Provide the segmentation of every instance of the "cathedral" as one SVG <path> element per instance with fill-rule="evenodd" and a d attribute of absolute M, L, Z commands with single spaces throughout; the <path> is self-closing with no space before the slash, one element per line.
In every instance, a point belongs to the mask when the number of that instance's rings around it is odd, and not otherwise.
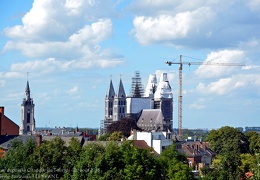
<path fill-rule="evenodd" d="M 118 87 L 116 91 L 115 90 L 111 79 L 108 90 L 105 99 L 105 115 L 104 120 L 100 127 L 100 136 L 106 132 L 107 125 L 108 126 L 114 122 L 118 121 L 125 117 L 131 117 L 136 121 L 138 126 L 145 131 L 160 131 L 173 132 L 173 96 L 171 87 L 168 80 L 167 73 L 162 73 L 160 79 L 159 83 L 157 83 L 157 78 L 155 74 L 150 74 L 148 82 L 144 93 L 141 81 L 140 73 L 136 72 L 134 77 L 132 79 L 132 86 L 130 96 L 126 96 L 122 81 L 122 79 L 120 79 Z"/>
<path fill-rule="evenodd" d="M 26 97 L 24 98 L 22 103 L 21 106 L 21 123 L 19 133 L 21 135 L 30 135 L 35 134 L 35 126 L 34 109 L 35 104 L 34 106 L 33 100 L 30 96 L 30 90 L 29 83 L 28 80 L 26 85 L 25 92 Z"/>

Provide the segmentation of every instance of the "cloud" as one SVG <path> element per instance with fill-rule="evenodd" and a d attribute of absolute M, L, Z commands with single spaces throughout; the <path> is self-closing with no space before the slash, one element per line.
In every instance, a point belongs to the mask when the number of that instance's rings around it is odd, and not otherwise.
<path fill-rule="evenodd" d="M 133 21 L 135 37 L 140 44 L 146 45 L 160 42 L 169 43 L 177 45 L 177 41 L 175 44 L 175 40 L 186 38 L 190 36 L 190 34 L 194 34 L 194 31 L 201 31 L 196 27 L 200 27 L 203 23 L 211 21 L 213 17 L 209 8 L 201 8 L 194 11 L 189 12 L 187 11 L 175 14 L 176 15 L 166 15 L 162 14 L 155 17 L 139 16 L 135 17 Z M 210 32 L 204 32 L 204 36 L 209 37 Z"/>
<path fill-rule="evenodd" d="M 10 72 L 4 73 L 0 73 L 0 77 L 13 78 L 18 78 L 22 76 L 20 75 L 25 73 L 23 72 L 35 72 L 35 76 L 36 74 L 38 75 L 47 74 L 59 71 L 65 71 L 81 69 L 86 69 L 94 67 L 105 68 L 114 67 L 122 63 L 121 59 L 120 58 L 116 59 L 106 60 L 98 60 L 94 61 L 84 60 L 86 59 L 79 60 L 61 61 L 54 58 L 49 58 L 45 60 L 38 60 L 30 61 L 19 63 L 14 63 L 11 65 Z"/>
<path fill-rule="evenodd" d="M 67 91 L 67 94 L 72 95 L 77 93 L 79 89 L 78 86 L 74 86 L 74 87 Z"/>
<path fill-rule="evenodd" d="M 216 77 L 227 76 L 242 69 L 238 66 L 236 65 L 244 65 L 239 62 L 243 62 L 244 56 L 245 56 L 243 51 L 239 50 L 222 50 L 220 51 L 212 52 L 209 54 L 208 55 L 205 61 L 205 64 L 209 63 L 213 64 L 216 63 L 223 64 L 223 67 L 221 64 L 220 66 L 216 65 L 203 65 L 199 66 L 197 70 L 195 71 L 195 75 L 199 77 L 200 78 L 211 78 Z M 227 66 L 224 64 L 231 64 L 230 63 L 235 65 L 232 66 Z"/>
<path fill-rule="evenodd" d="M 199 98 L 198 100 L 193 103 L 189 105 L 189 108 L 199 110 L 204 109 L 206 107 L 205 104 L 206 99 L 204 98 Z"/>
<path fill-rule="evenodd" d="M 260 38 L 259 25 L 259 7 L 259 2 L 255 0 L 252 0 L 248 2 L 244 1 L 229 2 L 217 1 L 213 1 L 197 0 L 196 3 L 185 0 L 183 1 L 174 1 L 166 0 L 162 1 L 136 0 L 131 4 L 130 8 L 136 15 L 136 16 L 133 22 L 134 28 L 132 31 L 137 41 L 143 45 L 150 45 L 159 43 L 169 45 L 173 45 L 177 47 L 206 48 L 214 48 L 233 47 L 238 45 L 239 43 L 247 41 L 254 38 L 258 39 Z"/>
<path fill-rule="evenodd" d="M 113 35 L 113 22 L 106 16 L 113 13 L 114 5 L 111 1 L 101 2 L 97 0 L 90 1 L 74 0 L 66 0 L 41 1 L 35 0 L 31 9 L 22 19 L 23 24 L 6 28 L 3 33 L 11 39 L 5 45 L 2 51 L 3 53 L 13 50 L 20 51 L 25 57 L 47 59 L 53 58 L 56 59 L 55 65 L 62 64 L 63 68 L 68 67 L 66 68 L 76 67 L 80 64 L 83 68 L 98 67 L 104 68 L 117 66 L 123 62 L 122 56 L 115 54 L 109 49 L 103 49 L 99 44 Z M 39 63 L 48 64 L 49 61 L 35 61 L 29 63 Z M 57 62 L 57 59 L 64 61 L 65 63 Z M 100 9 L 106 7 L 106 12 Z"/>
<path fill-rule="evenodd" d="M 4 80 L 0 80 L 0 87 L 4 87 L 5 85 L 5 81 Z M 1 78 L 1 73 L 0 76 Z"/>
<path fill-rule="evenodd" d="M 209 83 L 208 85 L 205 85 L 205 83 L 201 83 L 201 82 L 197 85 L 197 89 L 200 93 L 207 94 L 213 94 L 222 95 L 233 92 L 233 91 L 241 88 L 245 88 L 249 86 L 252 87 L 256 87 L 254 88 L 259 89 L 260 85 L 260 75 L 258 74 L 239 74 L 226 78 L 222 78 L 217 81 Z"/>

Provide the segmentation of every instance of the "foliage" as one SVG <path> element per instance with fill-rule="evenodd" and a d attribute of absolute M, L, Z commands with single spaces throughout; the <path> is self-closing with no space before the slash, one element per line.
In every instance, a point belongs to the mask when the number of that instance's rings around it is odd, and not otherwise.
<path fill-rule="evenodd" d="M 165 179 L 180 180 L 191 180 L 193 179 L 193 175 L 190 168 L 188 166 L 187 159 L 185 155 L 183 154 L 178 153 L 178 152 L 176 149 L 175 144 L 172 145 L 162 152 L 159 158 L 160 161 L 162 166 L 164 166 L 163 173 L 163 175 Z"/>
<path fill-rule="evenodd" d="M 121 132 L 115 131 L 110 135 L 109 140 L 112 141 L 120 141 L 123 137 L 124 139 L 124 136 L 122 132 L 120 131 Z"/>
<path fill-rule="evenodd" d="M 247 133 L 246 132 L 246 136 L 248 139 L 250 144 L 249 147 L 249 151 L 251 154 L 255 154 L 255 153 L 259 152 L 260 148 L 260 135 L 257 133 L 252 131 Z"/>
<path fill-rule="evenodd" d="M 119 121 L 113 123 L 107 127 L 107 131 L 110 135 L 111 134 L 116 131 L 121 131 L 125 137 L 129 137 L 130 135 L 130 131 L 133 129 L 141 130 L 137 125 L 135 121 L 131 118 L 126 117 L 124 118 Z"/>
<path fill-rule="evenodd" d="M 24 175 L 28 173 L 27 170 L 30 169 L 34 168 L 37 163 L 36 159 L 34 158 L 33 154 L 36 149 L 36 143 L 33 139 L 29 139 L 24 146 L 21 140 L 13 140 L 9 149 L 4 158 L 2 158 L 0 162 L 0 166 L 3 171 L 4 168 L 5 172 L 2 172 L 2 174 L 7 175 L 11 173 L 14 175 Z"/>
<path fill-rule="evenodd" d="M 98 140 L 99 141 L 108 141 L 110 136 L 110 134 L 106 133 L 105 134 L 99 137 Z"/>
<path fill-rule="evenodd" d="M 245 153 L 249 152 L 249 143 L 247 138 L 243 133 L 236 129 L 228 126 L 224 126 L 226 127 L 223 127 L 218 130 L 214 130 L 210 131 L 209 135 L 207 136 L 206 140 L 210 142 L 210 147 L 218 154 L 224 154 L 229 152 L 233 152 L 234 154 L 238 154 Z"/>

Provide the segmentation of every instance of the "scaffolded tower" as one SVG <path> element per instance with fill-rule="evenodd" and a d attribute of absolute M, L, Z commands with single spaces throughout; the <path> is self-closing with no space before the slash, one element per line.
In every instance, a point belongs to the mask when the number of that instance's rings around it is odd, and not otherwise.
<path fill-rule="evenodd" d="M 132 77 L 132 79 L 131 94 L 130 92 L 131 96 L 132 97 L 138 98 L 143 97 L 144 92 L 143 87 L 141 80 L 140 73 L 139 71 L 135 71 L 135 75 L 136 76 Z"/>

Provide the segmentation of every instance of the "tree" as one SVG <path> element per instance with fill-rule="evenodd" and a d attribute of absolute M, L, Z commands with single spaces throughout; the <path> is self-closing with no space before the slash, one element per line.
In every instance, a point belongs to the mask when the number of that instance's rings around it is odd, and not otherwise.
<path fill-rule="evenodd" d="M 19 140 L 16 139 L 11 142 L 11 145 L 5 156 L 5 157 L 2 158 L 0 162 L 0 166 L 2 170 L 6 171 L 1 173 L 4 175 L 5 174 L 7 175 L 11 173 L 13 175 L 25 175 L 30 174 L 30 170 L 35 168 L 36 165 L 37 167 L 37 161 L 34 156 L 34 153 L 37 147 L 36 142 L 31 138 L 23 145 L 22 141 L 18 139 Z"/>
<path fill-rule="evenodd" d="M 188 166 L 187 159 L 185 155 L 178 152 L 174 143 L 162 152 L 159 158 L 160 161 L 163 168 L 163 175 L 164 179 L 181 180 L 191 180 L 193 179 L 193 175 L 191 170 Z"/>
<path fill-rule="evenodd" d="M 210 147 L 218 154 L 224 154 L 227 152 L 231 152 L 240 154 L 243 153 L 247 153 L 249 150 L 249 143 L 247 138 L 243 133 L 236 129 L 228 126 L 224 126 L 226 127 L 223 127 L 218 130 L 214 130 L 210 131 L 208 136 L 207 136 L 206 140 L 210 142 Z"/>
<path fill-rule="evenodd" d="M 43 177 L 51 177 L 54 175 L 59 178 L 63 177 L 67 167 L 67 163 L 68 155 L 67 147 L 65 146 L 65 142 L 59 137 L 55 137 L 55 138 L 49 141 L 43 141 L 43 142 L 36 152 L 36 156 L 38 163 L 39 163 L 37 168 L 36 166 L 35 168 L 43 170 L 38 174 L 43 175 Z"/>
<path fill-rule="evenodd" d="M 111 134 L 116 131 L 121 131 L 125 137 L 129 137 L 130 135 L 130 131 L 133 129 L 141 130 L 137 125 L 135 121 L 131 118 L 126 117 L 124 118 L 119 121 L 113 123 L 107 127 L 107 132 Z"/>
<path fill-rule="evenodd" d="M 110 136 L 110 134 L 106 133 L 105 134 L 99 137 L 98 140 L 99 141 L 108 141 Z"/>
<path fill-rule="evenodd" d="M 256 132 L 251 131 L 251 132 L 246 133 L 246 137 L 248 138 L 249 142 L 249 152 L 252 154 L 256 154 L 254 153 L 259 152 L 260 148 L 260 135 Z"/>
<path fill-rule="evenodd" d="M 79 140 L 74 137 L 72 137 L 70 141 L 69 145 L 67 149 L 67 156 L 66 163 L 64 167 L 66 170 L 64 175 L 65 179 L 71 179 L 71 175 L 74 167 L 76 165 L 80 158 L 80 155 L 82 151 L 82 147 L 79 141 Z"/>
<path fill-rule="evenodd" d="M 120 147 L 120 151 L 122 155 L 122 161 L 124 165 L 122 170 L 121 171 L 122 176 L 123 175 L 124 179 L 130 180 L 135 179 L 143 180 L 150 179 L 161 179 L 162 169 L 161 165 L 158 160 L 159 159 L 156 159 L 154 154 L 151 148 L 147 149 L 141 149 L 137 147 L 134 146 L 134 141 L 125 141 Z"/>
<path fill-rule="evenodd" d="M 73 172 L 72 179 L 78 180 L 76 179 L 92 179 L 99 178 L 95 177 L 99 174 L 99 169 L 96 168 L 95 163 L 95 162 L 100 160 L 104 154 L 105 150 L 105 149 L 102 145 L 97 143 L 94 143 L 83 147 L 82 152 L 80 155 L 80 159 L 79 160 L 76 164 L 73 169 Z"/>
<path fill-rule="evenodd" d="M 110 135 L 109 140 L 112 141 L 120 141 L 123 137 L 124 139 L 124 136 L 122 132 L 120 131 L 121 132 L 115 131 Z"/>

